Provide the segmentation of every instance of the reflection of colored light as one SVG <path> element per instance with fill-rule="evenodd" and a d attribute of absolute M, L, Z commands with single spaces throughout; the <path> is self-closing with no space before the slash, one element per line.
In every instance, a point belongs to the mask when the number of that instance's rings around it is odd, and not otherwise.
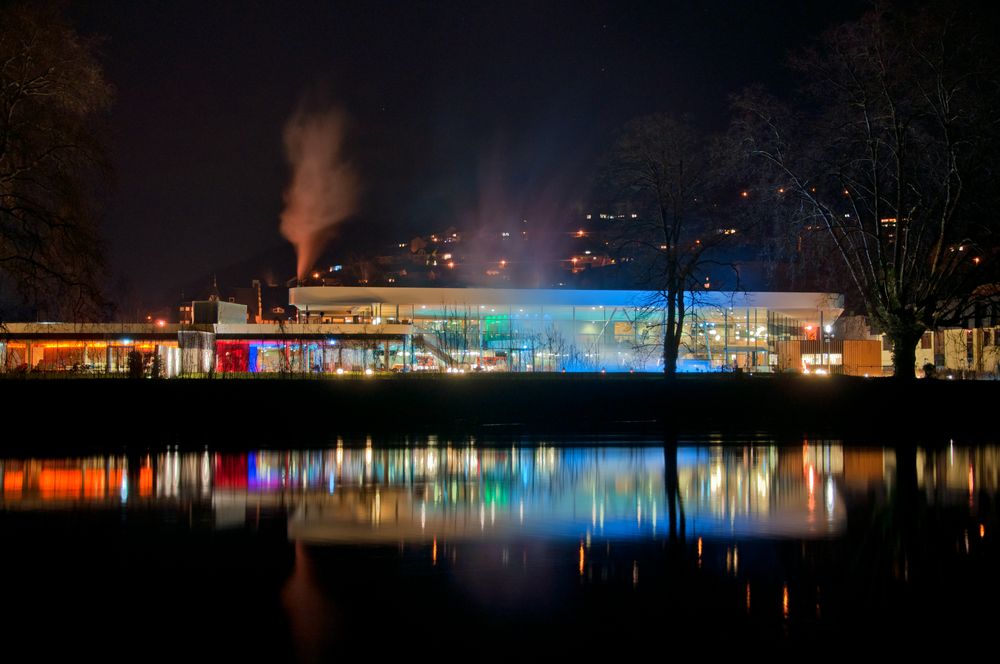
<path fill-rule="evenodd" d="M 435 537 L 432 546 L 432 564 L 436 566 L 437 558 L 437 541 Z"/>
<path fill-rule="evenodd" d="M 579 549 L 579 573 L 582 577 L 584 570 L 585 556 L 585 552 L 583 543 L 581 542 Z"/>
<path fill-rule="evenodd" d="M 84 496 L 90 498 L 103 497 L 106 488 L 104 470 L 86 470 L 84 473 Z"/>
<path fill-rule="evenodd" d="M 786 583 L 783 587 L 782 607 L 783 613 L 783 617 L 787 618 L 789 614 L 789 594 L 787 585 Z"/>
<path fill-rule="evenodd" d="M 24 475 L 23 471 L 18 471 L 14 472 L 8 472 L 4 474 L 4 483 L 3 487 L 5 493 L 19 493 L 23 490 Z"/>
<path fill-rule="evenodd" d="M 79 497 L 83 476 L 82 472 L 78 470 L 45 469 L 39 473 L 39 488 L 43 499 L 61 497 Z"/>
<path fill-rule="evenodd" d="M 153 472 L 152 468 L 147 466 L 140 469 L 139 476 L 139 495 L 142 497 L 147 497 L 152 494 L 153 482 Z"/>
<path fill-rule="evenodd" d="M 248 460 L 246 455 L 216 455 L 215 460 L 215 486 L 222 488 L 244 487 L 247 485 L 248 467 Z"/>

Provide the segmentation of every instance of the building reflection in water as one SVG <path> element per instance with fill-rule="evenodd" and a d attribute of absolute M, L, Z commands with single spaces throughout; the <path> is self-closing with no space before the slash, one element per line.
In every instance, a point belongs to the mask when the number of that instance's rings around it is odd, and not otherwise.
<path fill-rule="evenodd" d="M 213 527 L 241 527 L 267 516 L 287 516 L 289 538 L 309 542 L 385 542 L 526 537 L 580 539 L 649 539 L 667 534 L 672 503 L 689 537 L 829 537 L 844 531 L 850 497 L 890 491 L 895 480 L 895 453 L 890 449 L 861 449 L 808 440 L 800 447 L 714 445 L 676 449 L 676 487 L 670 487 L 664 450 L 659 447 L 608 447 L 562 448 L 541 444 L 533 447 L 485 448 L 472 445 L 428 445 L 420 447 L 345 447 L 308 451 L 263 451 L 239 454 L 169 452 L 151 456 L 0 460 L 3 509 L 52 509 L 151 508 L 194 504 L 211 510 Z M 917 484 L 931 502 L 975 501 L 979 491 L 994 492 L 1000 475 L 998 447 L 951 447 L 917 451 Z"/>

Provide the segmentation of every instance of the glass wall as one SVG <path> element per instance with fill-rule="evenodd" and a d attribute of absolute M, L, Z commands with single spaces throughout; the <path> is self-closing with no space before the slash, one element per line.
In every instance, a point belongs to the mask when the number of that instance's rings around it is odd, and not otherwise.
<path fill-rule="evenodd" d="M 128 357 L 130 352 L 138 352 L 144 364 L 148 365 L 158 352 L 162 360 L 173 358 L 169 350 L 178 348 L 178 341 L 160 340 L 155 341 L 122 339 L 116 340 L 44 340 L 10 339 L 0 342 L 0 370 L 7 372 L 25 371 L 95 373 L 123 373 L 128 371 Z"/>
<path fill-rule="evenodd" d="M 440 370 L 445 364 L 475 371 L 600 371 L 617 372 L 662 370 L 664 315 L 662 309 L 640 307 L 476 305 L 461 307 L 444 307 L 427 304 L 393 308 L 394 318 L 414 324 L 415 370 Z M 739 368 L 768 370 L 771 341 L 775 336 L 767 308 L 755 307 L 734 308 L 709 306 L 692 308 L 686 317 L 681 344 L 679 370 L 692 372 L 729 370 Z M 788 328 L 796 324 L 788 319 Z"/>
<path fill-rule="evenodd" d="M 360 340 L 349 340 L 331 338 L 312 340 L 291 339 L 287 340 L 220 340 L 215 343 L 215 371 L 220 374 L 257 373 L 294 373 L 299 374 L 352 373 L 402 371 L 409 363 L 404 351 L 405 341 L 380 339 Z"/>

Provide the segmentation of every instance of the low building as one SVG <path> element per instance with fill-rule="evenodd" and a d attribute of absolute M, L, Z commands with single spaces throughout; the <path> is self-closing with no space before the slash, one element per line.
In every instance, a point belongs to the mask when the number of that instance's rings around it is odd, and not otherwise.
<path fill-rule="evenodd" d="M 297 323 L 248 324 L 245 306 L 215 301 L 216 311 L 193 305 L 193 324 L 9 324 L 0 339 L 0 371 L 70 371 L 112 373 L 127 371 L 129 352 L 138 351 L 146 361 L 158 356 L 161 376 L 241 373 L 366 373 L 398 371 L 627 372 L 662 372 L 665 312 L 655 292 L 642 291 L 446 288 L 341 287 L 292 287 L 289 292 L 290 308 L 297 312 Z M 842 296 L 828 293 L 733 293 L 706 291 L 689 295 L 678 369 L 689 373 L 739 369 L 760 372 L 795 371 L 822 366 L 831 373 L 869 373 L 870 350 L 847 340 L 819 339 L 816 332 L 836 320 L 842 310 Z"/>

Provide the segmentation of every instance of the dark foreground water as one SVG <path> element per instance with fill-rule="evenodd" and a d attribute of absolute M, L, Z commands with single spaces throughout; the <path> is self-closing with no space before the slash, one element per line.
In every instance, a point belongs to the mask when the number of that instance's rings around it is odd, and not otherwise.
<path fill-rule="evenodd" d="M 425 439 L 404 447 L 352 440 L 321 451 L 167 452 L 147 455 L 0 459 L 0 594 L 4 606 L 0 643 L 8 655 L 105 661 L 173 657 L 186 661 L 332 660 L 352 653 L 376 657 L 398 653 L 444 660 L 536 655 L 543 650 L 587 656 L 601 651 L 717 654 L 724 650 L 815 654 L 914 651 L 952 643 L 956 652 L 994 640 L 1000 584 L 997 511 L 1000 447 L 947 445 L 931 448 L 848 447 L 824 440 L 792 446 L 716 444 L 670 448 L 609 440 L 599 446 L 503 445 Z"/>

